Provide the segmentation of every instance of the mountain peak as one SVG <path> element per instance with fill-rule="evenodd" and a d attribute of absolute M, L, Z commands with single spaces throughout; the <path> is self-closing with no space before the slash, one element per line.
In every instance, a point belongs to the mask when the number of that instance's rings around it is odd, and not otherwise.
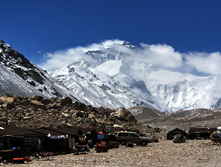
<path fill-rule="evenodd" d="M 0 43 L 6 43 L 2 40 L 0 40 Z"/>
<path fill-rule="evenodd" d="M 130 43 L 131 42 L 125 41 L 121 44 L 130 48 L 135 48 L 135 46 Z"/>

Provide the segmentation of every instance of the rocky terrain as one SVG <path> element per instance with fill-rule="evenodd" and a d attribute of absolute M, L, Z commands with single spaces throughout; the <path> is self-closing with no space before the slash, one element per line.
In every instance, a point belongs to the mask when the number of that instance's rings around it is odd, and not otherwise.
<path fill-rule="evenodd" d="M 108 150 L 108 153 L 96 153 L 93 148 L 88 154 L 73 155 L 72 153 L 70 154 L 55 156 L 50 157 L 50 159 L 44 158 L 39 159 L 37 158 L 32 161 L 22 165 L 22 163 L 16 166 L 28 166 L 32 167 L 49 166 L 64 166 L 68 167 L 75 166 L 80 167 L 93 166 L 100 167 L 113 166 L 117 167 L 130 166 L 140 166 L 145 167 L 149 166 L 168 167 L 198 167 L 202 166 L 213 167 L 215 166 L 220 167 L 221 155 L 221 146 L 212 144 L 210 140 L 189 140 L 183 143 L 174 143 L 170 139 L 165 141 L 161 141 L 157 143 L 150 143 L 144 147 L 140 146 L 130 147 L 126 147 L 122 146 L 119 148 Z"/>
<path fill-rule="evenodd" d="M 161 129 L 162 130 L 169 131 L 174 129 L 177 128 L 181 129 L 185 131 L 188 131 L 190 127 L 206 127 L 213 128 L 221 125 L 221 108 L 215 109 L 209 109 L 201 108 L 189 110 L 179 110 L 175 112 L 170 114 L 162 112 L 158 110 L 154 109 L 144 106 L 139 106 L 141 107 L 135 107 L 128 109 L 129 111 L 134 112 L 139 114 L 135 114 L 135 118 L 140 122 L 145 125 L 146 125 L 150 126 L 154 128 L 157 127 Z"/>
<path fill-rule="evenodd" d="M 130 128 L 135 129 L 139 125 L 134 116 L 130 112 L 125 109 L 113 110 L 106 108 L 102 107 L 98 108 L 92 107 L 79 102 L 72 102 L 71 98 L 67 97 L 62 99 L 55 98 L 45 99 L 43 97 L 34 95 L 32 98 L 24 97 L 0 97 L 0 123 L 4 124 L 15 125 L 21 127 L 27 128 L 52 127 L 56 128 L 68 126 L 81 127 L 104 127 L 109 128 L 114 127 Z"/>

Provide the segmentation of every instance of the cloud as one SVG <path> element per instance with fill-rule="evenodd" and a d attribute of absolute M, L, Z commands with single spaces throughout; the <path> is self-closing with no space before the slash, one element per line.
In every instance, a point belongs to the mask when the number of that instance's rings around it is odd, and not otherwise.
<path fill-rule="evenodd" d="M 221 54 L 218 52 L 211 53 L 207 53 L 201 52 L 203 53 L 196 52 L 194 53 L 190 53 L 187 55 L 185 55 L 186 61 L 187 61 L 186 64 L 196 69 L 197 71 L 205 73 L 212 75 L 220 75 L 221 73 L 221 65 L 220 67 L 221 61 Z"/>
<path fill-rule="evenodd" d="M 163 45 L 159 44 L 155 45 L 149 45 L 142 43 L 141 42 L 142 51 L 142 55 L 140 56 L 144 57 L 144 60 L 149 63 L 157 65 L 161 67 L 172 68 L 180 67 L 182 64 L 182 54 L 176 51 L 170 46 L 165 44 Z"/>
<path fill-rule="evenodd" d="M 88 45 L 84 47 L 80 46 L 77 47 L 64 50 L 61 50 L 50 53 L 46 53 L 44 56 L 45 62 L 39 65 L 42 68 L 47 70 L 54 69 L 59 69 L 65 67 L 71 63 L 83 57 L 85 52 L 89 51 L 90 50 L 100 50 L 105 49 L 111 46 L 117 45 L 123 42 L 124 41 L 117 40 L 117 39 L 115 40 L 107 40 L 97 44 L 98 43 L 95 43 Z M 85 56 L 84 58 L 86 58 Z"/>
<path fill-rule="evenodd" d="M 107 40 L 100 43 L 94 43 L 81 48 L 81 46 L 64 50 L 57 51 L 45 54 L 45 63 L 38 65 L 43 68 L 50 71 L 50 69 L 59 69 L 65 67 L 70 64 L 82 58 L 83 58 L 91 62 L 92 60 L 87 56 L 84 53 L 90 50 L 102 50 L 110 47 L 117 51 L 127 54 L 127 60 L 134 60 L 143 61 L 157 66 L 162 68 L 166 68 L 174 71 L 178 70 L 183 73 L 191 73 L 196 75 L 196 73 L 204 73 L 208 75 L 221 75 L 221 55 L 219 52 L 209 53 L 201 52 L 197 52 L 181 53 L 177 51 L 171 46 L 164 44 L 154 44 L 150 45 L 142 43 L 140 45 L 137 49 L 131 49 L 128 47 L 121 45 L 123 41 L 117 39 L 115 40 Z M 109 52 L 113 52 L 110 49 Z"/>

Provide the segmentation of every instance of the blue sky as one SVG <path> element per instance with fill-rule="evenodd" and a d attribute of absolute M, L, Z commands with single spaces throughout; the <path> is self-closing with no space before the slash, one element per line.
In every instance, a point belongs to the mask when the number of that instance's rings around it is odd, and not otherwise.
<path fill-rule="evenodd" d="M 180 53 L 186 53 L 190 52 L 205 53 L 209 54 L 221 51 L 221 1 L 217 0 L 207 1 L 209 0 L 114 0 L 109 1 L 105 0 L 18 0 L 9 0 L 0 2 L 1 8 L 0 39 L 4 41 L 18 51 L 35 64 L 41 64 L 47 60 L 45 56 L 49 53 L 53 54 L 57 51 L 72 48 L 79 46 L 87 46 L 94 43 L 100 43 L 106 40 L 113 40 L 117 39 L 131 42 L 133 45 L 138 46 L 142 43 L 150 45 L 165 44 L 172 47 L 176 51 Z"/>

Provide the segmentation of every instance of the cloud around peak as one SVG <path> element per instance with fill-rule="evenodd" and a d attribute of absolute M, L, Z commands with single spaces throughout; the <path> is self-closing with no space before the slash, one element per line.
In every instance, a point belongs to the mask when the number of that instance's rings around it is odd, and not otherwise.
<path fill-rule="evenodd" d="M 209 75 L 221 75 L 221 66 L 220 68 L 221 60 L 221 54 L 218 52 L 211 53 L 199 52 L 180 53 L 179 51 L 175 51 L 174 47 L 164 44 L 152 44 L 150 45 L 142 43 L 136 49 L 132 49 L 126 46 L 121 45 L 124 41 L 116 39 L 117 40 L 107 40 L 100 43 L 94 43 L 83 47 L 81 46 L 64 50 L 57 51 L 45 54 L 45 63 L 38 65 L 46 70 L 55 69 L 59 69 L 65 67 L 70 64 L 79 59 L 84 58 L 90 61 L 88 55 L 87 57 L 84 53 L 90 50 L 103 50 L 108 48 L 112 48 L 119 52 L 127 53 L 128 57 L 127 58 L 131 60 L 138 60 L 144 61 L 151 64 L 156 65 L 162 68 L 166 68 L 175 70 L 178 69 L 185 69 L 185 71 L 178 71 L 184 73 L 188 72 L 195 71 Z"/>
<path fill-rule="evenodd" d="M 221 65 L 220 67 L 221 61 L 221 54 L 219 52 L 209 53 L 201 52 L 203 53 L 194 52 L 196 53 L 190 53 L 187 55 L 185 55 L 186 60 L 187 60 L 186 64 L 196 69 L 197 71 L 212 75 L 220 75 L 221 73 Z"/>

